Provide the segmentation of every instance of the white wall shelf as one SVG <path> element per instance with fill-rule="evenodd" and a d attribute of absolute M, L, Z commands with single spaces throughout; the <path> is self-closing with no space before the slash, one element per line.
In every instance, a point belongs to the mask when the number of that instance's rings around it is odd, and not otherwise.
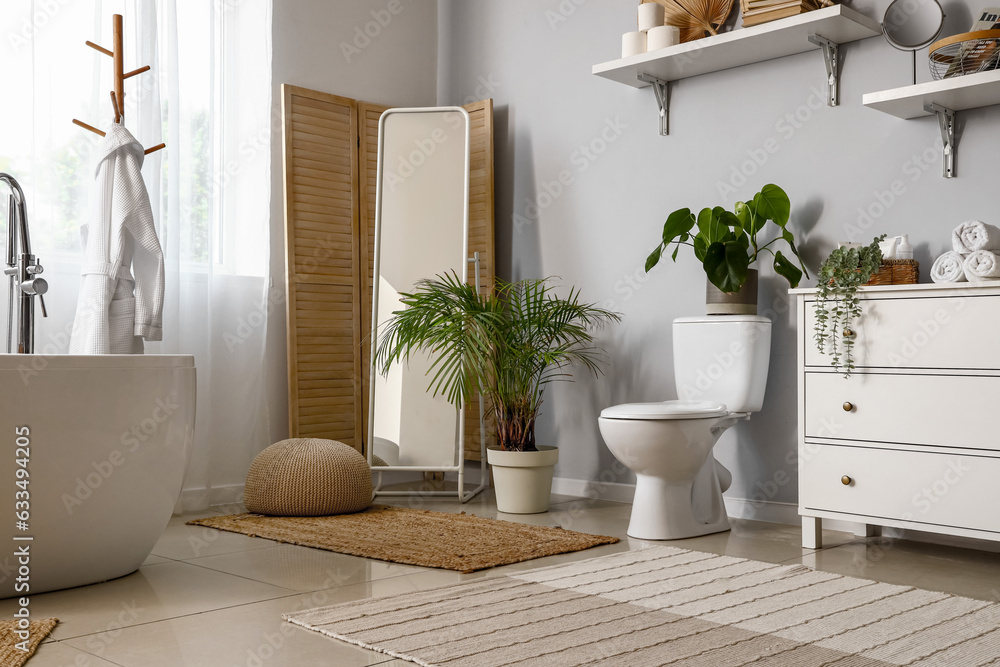
<path fill-rule="evenodd" d="M 667 134 L 667 117 L 669 102 L 669 82 L 813 50 L 822 50 L 827 68 L 830 106 L 836 106 L 839 100 L 839 45 L 882 34 L 880 23 L 841 4 L 751 27 L 739 29 L 671 47 L 595 65 L 592 70 L 593 74 L 637 88 L 653 85 L 660 112 L 661 134 Z"/>
<path fill-rule="evenodd" d="M 929 116 L 937 116 L 942 137 L 944 166 L 943 174 L 947 179 L 955 176 L 955 159 L 957 148 L 955 132 L 955 115 L 959 111 L 1000 104 L 1000 69 L 865 94 L 863 98 L 863 105 L 902 119 L 910 119 Z"/>

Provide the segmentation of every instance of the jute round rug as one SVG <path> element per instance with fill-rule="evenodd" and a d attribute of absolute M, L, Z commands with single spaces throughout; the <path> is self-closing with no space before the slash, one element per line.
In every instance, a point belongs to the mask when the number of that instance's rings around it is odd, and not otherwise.
<path fill-rule="evenodd" d="M 466 573 L 547 556 L 584 550 L 595 546 L 617 543 L 619 538 L 581 533 L 552 527 L 529 525 L 485 518 L 463 513 L 450 513 L 376 505 L 361 513 L 323 517 L 273 517 L 251 514 L 244 514 L 203 518 L 189 523 L 276 541 L 398 563 L 447 569 Z"/>

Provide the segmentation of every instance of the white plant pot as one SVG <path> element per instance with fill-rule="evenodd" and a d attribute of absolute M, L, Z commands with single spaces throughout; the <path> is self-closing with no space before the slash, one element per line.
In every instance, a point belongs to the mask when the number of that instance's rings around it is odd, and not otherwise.
<path fill-rule="evenodd" d="M 487 459 L 492 468 L 498 511 L 503 513 L 518 514 L 534 514 L 548 511 L 549 506 L 554 466 L 558 459 L 558 448 L 549 446 L 539 446 L 538 451 L 530 452 L 506 451 L 498 448 L 490 447 L 487 452 Z"/>

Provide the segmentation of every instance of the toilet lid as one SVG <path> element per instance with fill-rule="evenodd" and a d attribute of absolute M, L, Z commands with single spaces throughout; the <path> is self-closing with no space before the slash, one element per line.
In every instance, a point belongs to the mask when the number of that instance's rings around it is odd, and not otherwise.
<path fill-rule="evenodd" d="M 724 404 L 705 401 L 677 401 L 623 404 L 604 409 L 600 416 L 607 419 L 644 420 L 690 419 L 725 416 L 729 412 Z"/>

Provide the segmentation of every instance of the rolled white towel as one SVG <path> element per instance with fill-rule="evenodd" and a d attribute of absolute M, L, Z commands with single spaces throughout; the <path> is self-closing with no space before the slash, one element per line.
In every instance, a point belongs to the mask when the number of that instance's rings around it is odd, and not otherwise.
<path fill-rule="evenodd" d="M 964 255 L 980 250 L 1000 250 L 1000 228 L 980 221 L 969 221 L 961 224 L 953 230 L 953 250 Z"/>
<path fill-rule="evenodd" d="M 931 269 L 931 278 L 934 283 L 945 283 L 966 282 L 967 278 L 963 267 L 964 259 L 958 252 L 952 251 L 948 251 L 937 258 L 934 262 Z"/>
<path fill-rule="evenodd" d="M 985 250 L 981 250 L 971 253 L 965 260 L 963 266 L 964 271 L 969 281 L 979 281 L 1000 279 L 1000 258 L 992 252 Z"/>

